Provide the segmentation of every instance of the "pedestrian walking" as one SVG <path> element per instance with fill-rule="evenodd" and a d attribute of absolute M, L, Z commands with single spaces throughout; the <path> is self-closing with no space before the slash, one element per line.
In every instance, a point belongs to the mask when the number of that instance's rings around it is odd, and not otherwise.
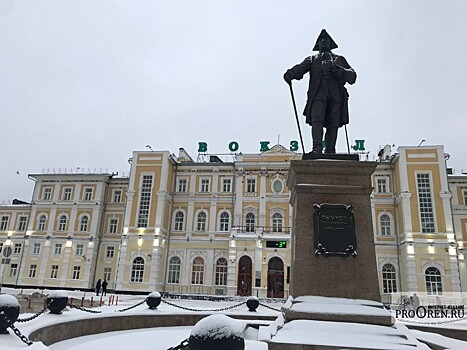
<path fill-rule="evenodd" d="M 102 283 L 102 295 L 106 296 L 106 292 L 108 283 L 104 278 L 104 281 Z"/>
<path fill-rule="evenodd" d="M 99 296 L 101 285 L 101 279 L 98 279 L 98 280 L 95 287 L 95 291 L 97 296 Z"/>

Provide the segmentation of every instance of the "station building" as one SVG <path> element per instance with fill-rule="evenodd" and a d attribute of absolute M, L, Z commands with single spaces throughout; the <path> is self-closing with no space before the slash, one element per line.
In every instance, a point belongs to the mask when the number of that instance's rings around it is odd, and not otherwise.
<path fill-rule="evenodd" d="M 198 157 L 196 161 L 181 147 L 177 156 L 167 151 L 134 151 L 131 160 L 130 175 L 124 178 L 114 174 L 74 172 L 30 174 L 35 183 L 31 203 L 17 202 L 0 206 L 0 245 L 12 247 L 12 253 L 1 266 L 4 285 L 28 288 L 91 289 L 99 278 L 109 281 L 108 289 L 128 293 L 146 293 L 152 291 L 187 294 L 258 296 L 262 297 L 281 298 L 288 296 L 291 257 L 290 244 L 293 215 L 286 183 L 290 161 L 302 156 L 279 145 L 257 154 L 237 154 L 224 159 L 214 155 Z M 464 258 L 467 241 L 467 174 L 454 175 L 446 166 L 446 156 L 443 146 L 423 146 L 419 147 L 398 147 L 396 154 L 385 148 L 381 151 L 372 180 L 374 190 L 371 196 L 375 248 L 382 298 L 397 300 L 400 296 L 416 293 L 428 302 L 435 302 L 438 297 L 458 299 L 467 297 L 467 269 Z"/>

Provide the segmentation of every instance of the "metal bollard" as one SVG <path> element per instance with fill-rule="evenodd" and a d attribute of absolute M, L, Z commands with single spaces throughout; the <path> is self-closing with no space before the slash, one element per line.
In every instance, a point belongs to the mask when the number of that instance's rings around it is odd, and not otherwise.
<path fill-rule="evenodd" d="M 189 339 L 189 350 L 216 350 L 220 349 L 225 350 L 245 350 L 245 343 L 243 335 L 243 331 L 246 325 L 241 321 L 235 320 L 223 314 L 215 314 L 204 318 L 197 323 L 192 330 Z"/>

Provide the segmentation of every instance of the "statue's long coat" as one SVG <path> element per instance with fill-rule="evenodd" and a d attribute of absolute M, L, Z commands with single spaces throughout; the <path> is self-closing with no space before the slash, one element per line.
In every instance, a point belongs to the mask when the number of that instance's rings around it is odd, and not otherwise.
<path fill-rule="evenodd" d="M 304 61 L 296 65 L 290 69 L 293 73 L 294 79 L 301 80 L 306 72 L 310 73 L 309 87 L 307 95 L 307 102 L 303 114 L 306 118 L 306 122 L 311 125 L 312 123 L 311 107 L 314 99 L 319 89 L 322 76 L 322 67 L 321 69 L 322 62 L 320 53 L 315 55 L 305 58 Z M 348 102 L 348 98 L 349 96 L 347 90 L 344 86 L 347 83 L 354 84 L 356 80 L 356 73 L 349 65 L 344 57 L 335 54 L 331 52 L 331 56 L 334 64 L 344 68 L 345 72 L 344 77 L 337 86 L 337 93 L 341 94 L 343 102 L 343 109 L 340 122 L 340 126 L 342 126 L 349 123 Z"/>

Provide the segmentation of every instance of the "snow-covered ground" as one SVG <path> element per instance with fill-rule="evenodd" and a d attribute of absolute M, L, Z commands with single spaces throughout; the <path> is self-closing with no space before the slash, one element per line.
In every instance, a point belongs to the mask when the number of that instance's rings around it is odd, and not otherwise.
<path fill-rule="evenodd" d="M 54 344 L 47 347 L 38 341 L 29 347 L 21 341 L 10 329 L 10 335 L 0 335 L 0 350 L 14 350 L 19 349 L 40 350 L 100 350 L 104 348 L 115 350 L 142 349 L 163 350 L 177 345 L 189 336 L 193 327 L 168 327 L 115 332 L 94 335 L 77 338 Z M 110 296 L 104 297 L 105 305 L 92 310 L 102 310 L 102 314 L 92 314 L 74 309 L 64 311 L 62 315 L 55 315 L 46 313 L 31 321 L 24 323 L 16 323 L 15 326 L 26 335 L 37 329 L 47 325 L 84 318 L 99 317 L 108 317 L 114 315 L 123 315 L 115 311 L 137 304 L 143 300 L 146 296 L 120 295 L 118 305 L 107 305 Z M 228 307 L 238 303 L 242 300 L 222 301 L 208 301 L 180 299 L 170 300 L 174 304 L 194 309 L 205 310 Z M 422 340 L 439 344 L 450 349 L 467 349 L 467 342 L 460 341 L 444 337 L 431 333 L 416 331 L 411 331 L 413 335 Z M 190 311 L 183 310 L 163 303 L 155 310 L 150 310 L 145 303 L 123 314 L 159 314 L 190 313 Z M 254 340 L 256 335 L 252 331 L 250 335 L 245 338 L 246 350 L 266 350 L 268 345 Z M 234 315 L 251 315 L 245 304 L 225 312 Z M 448 327 L 467 330 L 467 320 L 437 325 L 443 327 Z M 256 315 L 263 315 L 278 316 L 279 312 L 259 305 Z M 68 296 L 80 300 L 83 295 L 83 292 L 68 292 Z M 280 309 L 282 302 L 265 303 L 275 309 Z M 10 294 L 16 294 L 20 291 L 3 288 L 2 292 Z M 19 318 L 24 318 L 34 314 L 21 314 Z M 426 320 L 412 319 L 413 322 L 425 322 Z M 257 323 L 267 324 L 269 322 L 261 321 Z M 300 338 L 300 332 L 293 336 Z M 31 294 L 32 290 L 22 292 Z M 441 321 L 433 319 L 429 322 Z M 325 322 L 321 322 L 321 326 L 325 326 Z M 375 343 L 379 339 L 373 339 Z M 86 297 L 91 296 L 88 292 Z M 213 312 L 205 311 L 210 314 Z"/>

